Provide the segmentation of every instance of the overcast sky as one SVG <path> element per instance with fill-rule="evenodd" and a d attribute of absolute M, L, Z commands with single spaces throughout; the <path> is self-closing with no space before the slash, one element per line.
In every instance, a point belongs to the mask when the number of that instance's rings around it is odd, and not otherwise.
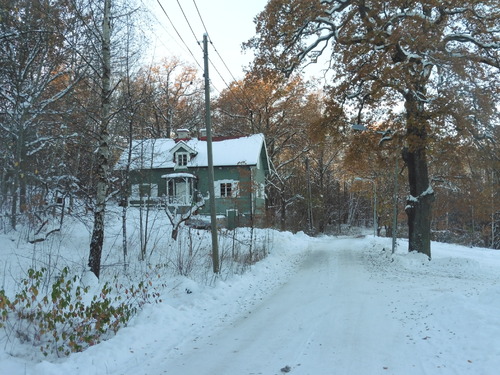
<path fill-rule="evenodd" d="M 162 57 L 176 56 L 202 70 L 203 64 L 203 53 L 200 47 L 206 29 L 213 44 L 209 49 L 209 58 L 215 66 L 209 65 L 209 73 L 212 84 L 219 93 L 227 86 L 233 79 L 214 49 L 219 53 L 232 74 L 237 79 L 243 78 L 243 66 L 247 66 L 252 59 L 252 54 L 248 52 L 242 52 L 241 45 L 255 34 L 255 25 L 252 20 L 265 6 L 268 0 L 159 0 L 163 8 L 159 7 L 158 0 L 143 0 L 146 5 L 153 13 L 152 20 L 154 30 L 155 42 L 151 47 L 153 59 L 158 62 Z"/>

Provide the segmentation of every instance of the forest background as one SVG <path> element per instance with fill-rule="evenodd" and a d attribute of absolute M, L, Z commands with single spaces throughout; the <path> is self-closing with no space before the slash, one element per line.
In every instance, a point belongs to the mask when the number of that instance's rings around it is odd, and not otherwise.
<path fill-rule="evenodd" d="M 99 203 L 99 191 L 105 191 L 105 204 L 117 204 L 127 199 L 127 176 L 112 172 L 112 165 L 133 139 L 172 137 L 177 128 L 189 129 L 194 135 L 204 128 L 205 111 L 203 71 L 171 55 L 155 63 L 147 62 L 146 34 L 138 32 L 147 22 L 148 14 L 139 3 L 84 0 L 60 1 L 0 0 L 0 229 L 6 232 L 27 226 L 26 240 L 42 241 L 59 229 L 48 224 L 55 216 L 62 226 L 65 216 L 98 215 L 102 208 Z M 370 91 L 366 91 L 367 77 L 357 81 L 357 91 L 337 83 L 305 78 L 298 69 L 284 74 L 278 63 L 264 59 L 272 48 L 260 42 L 266 40 L 265 27 L 274 25 L 271 15 L 295 14 L 296 25 L 309 18 L 311 9 L 303 9 L 304 2 L 272 0 L 256 20 L 258 35 L 245 46 L 260 52 L 243 79 L 229 82 L 223 91 L 212 93 L 211 113 L 214 135 L 235 136 L 261 133 L 265 135 L 272 168 L 267 189 L 268 207 L 267 225 L 282 230 L 340 234 L 346 227 L 355 226 L 375 226 L 380 235 L 392 236 L 396 217 L 398 237 L 407 237 L 408 169 L 401 152 L 408 142 L 403 100 L 382 91 L 370 80 Z M 500 167 L 498 99 L 499 95 L 498 58 L 498 9 L 487 1 L 466 9 L 468 2 L 462 1 L 442 11 L 449 16 L 463 13 L 484 23 L 483 44 L 471 43 L 479 50 L 486 49 L 492 62 L 486 70 L 476 71 L 477 79 L 470 82 L 459 78 L 476 74 L 448 74 L 446 83 L 432 76 L 426 78 L 436 81 L 428 94 L 426 125 L 431 130 L 425 140 L 430 183 L 434 193 L 431 227 L 434 240 L 500 249 L 499 171 Z M 383 3 L 408 12 L 426 12 L 434 5 L 432 1 L 416 2 L 412 6 L 393 1 Z M 317 2 L 323 7 L 331 3 L 351 3 L 359 11 L 365 2 Z M 358 67 L 378 63 L 368 58 L 358 61 Z M 427 20 L 411 19 L 417 29 Z M 355 51 L 356 56 L 370 56 L 370 51 Z M 453 65 L 456 70 L 465 65 L 464 58 Z M 448 90 L 441 93 L 437 88 L 445 83 Z M 476 61 L 487 60 L 478 51 Z M 489 17 L 480 14 L 485 10 L 492 10 Z M 310 32 L 307 36 L 318 35 L 318 28 Z M 454 40 L 460 47 L 464 40 Z"/>

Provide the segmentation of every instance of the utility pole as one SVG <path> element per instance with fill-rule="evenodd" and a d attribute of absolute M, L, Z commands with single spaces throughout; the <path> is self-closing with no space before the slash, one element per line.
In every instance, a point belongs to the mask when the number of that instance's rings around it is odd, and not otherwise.
<path fill-rule="evenodd" d="M 398 211 L 398 159 L 399 155 L 396 153 L 395 163 L 394 178 L 394 194 L 393 211 L 392 234 L 392 254 L 396 253 L 397 245 L 397 235 L 398 217 L 397 219 Z"/>
<path fill-rule="evenodd" d="M 307 204 L 308 208 L 307 210 L 308 214 L 308 218 L 309 234 L 313 233 L 313 225 L 312 204 L 312 197 L 311 190 L 310 175 L 309 160 L 306 156 L 305 160 L 306 174 L 306 179 L 308 198 L 308 202 Z"/>
<path fill-rule="evenodd" d="M 373 188 L 374 204 L 373 212 L 374 228 L 374 237 L 376 237 L 378 232 L 378 226 L 377 207 L 377 189 L 376 182 L 373 178 L 373 180 L 371 180 L 373 184 Z"/>
<path fill-rule="evenodd" d="M 212 247 L 212 254 L 213 270 L 214 274 L 220 274 L 219 263 L 218 239 L 215 200 L 214 176 L 212 143 L 211 120 L 209 76 L 208 63 L 208 37 L 206 33 L 203 36 L 204 66 L 205 96 L 205 121 L 207 136 L 208 175 L 209 193 L 210 197 L 209 202 L 210 207 L 211 225 Z"/>

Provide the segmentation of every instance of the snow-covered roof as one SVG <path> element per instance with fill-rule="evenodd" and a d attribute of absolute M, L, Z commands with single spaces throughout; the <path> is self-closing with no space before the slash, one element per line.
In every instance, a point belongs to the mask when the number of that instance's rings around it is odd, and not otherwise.
<path fill-rule="evenodd" d="M 183 149 L 190 153 L 197 154 L 197 151 L 193 149 L 183 140 L 179 141 L 176 144 L 170 151 L 172 154 L 181 149 Z"/>
<path fill-rule="evenodd" d="M 169 173 L 171 174 L 167 174 L 160 176 L 163 178 L 171 179 L 172 178 L 196 178 L 196 176 L 192 174 L 188 173 Z"/>
<path fill-rule="evenodd" d="M 222 166 L 251 165 L 257 165 L 262 151 L 265 150 L 265 142 L 263 133 L 254 135 L 235 138 L 215 138 L 212 143 L 213 157 L 213 163 L 215 167 Z M 140 169 L 150 169 L 171 168 L 175 168 L 174 153 L 179 142 L 173 139 L 167 138 L 158 139 L 136 140 L 132 142 L 132 159 L 130 168 L 135 170 Z M 187 167 L 208 167 L 207 148 L 207 142 L 205 138 L 199 139 L 197 138 L 187 139 L 181 141 L 196 153 L 188 162 Z M 127 162 L 127 150 L 125 150 L 121 156 L 116 166 L 116 169 L 124 169 Z"/>

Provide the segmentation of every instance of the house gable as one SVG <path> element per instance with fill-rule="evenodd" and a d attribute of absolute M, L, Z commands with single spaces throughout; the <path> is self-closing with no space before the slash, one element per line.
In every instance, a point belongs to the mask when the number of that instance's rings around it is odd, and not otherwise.
<path fill-rule="evenodd" d="M 169 152 L 173 154 L 179 151 L 180 152 L 187 152 L 196 155 L 198 152 L 192 148 L 187 144 L 183 141 L 178 141 L 175 146 L 170 149 Z"/>
<path fill-rule="evenodd" d="M 172 161 L 174 162 L 174 170 L 183 169 L 187 169 L 188 165 L 191 161 L 198 153 L 197 151 L 190 147 L 184 142 L 180 141 L 169 151 L 172 157 Z"/>

